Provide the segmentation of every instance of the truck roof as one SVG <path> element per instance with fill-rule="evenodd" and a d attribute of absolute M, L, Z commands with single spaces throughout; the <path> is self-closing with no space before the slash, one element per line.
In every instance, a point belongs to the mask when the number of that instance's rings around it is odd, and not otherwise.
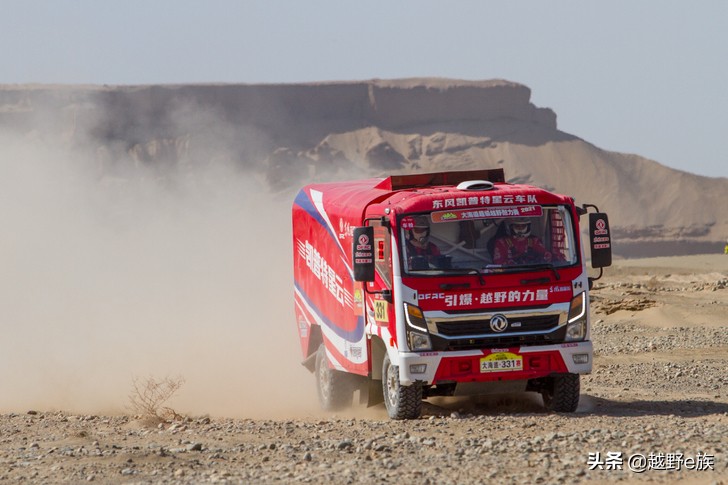
<path fill-rule="evenodd" d="M 405 175 L 394 175 L 384 178 L 375 178 L 353 181 L 312 184 L 305 187 L 296 199 L 298 205 L 307 205 L 304 199 L 310 198 L 315 206 L 319 200 L 329 213 L 346 214 L 347 218 L 361 219 L 368 205 L 381 203 L 391 205 L 394 212 L 425 212 L 461 208 L 470 208 L 488 206 L 503 206 L 529 204 L 559 204 L 569 202 L 572 198 L 550 192 L 544 189 L 530 185 L 505 183 L 503 169 L 484 170 Z M 470 181 L 485 181 L 493 184 L 470 184 L 470 188 L 457 188 L 458 184 Z"/>

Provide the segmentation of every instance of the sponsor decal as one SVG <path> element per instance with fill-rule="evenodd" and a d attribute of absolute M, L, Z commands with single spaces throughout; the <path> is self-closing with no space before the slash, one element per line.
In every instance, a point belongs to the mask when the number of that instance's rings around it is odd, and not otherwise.
<path fill-rule="evenodd" d="M 357 243 L 354 254 L 355 263 L 360 264 L 371 264 L 373 261 L 373 248 L 370 241 L 369 237 L 365 234 L 361 234 L 358 238 Z"/>
<path fill-rule="evenodd" d="M 511 204 L 538 204 L 537 196 L 530 194 L 524 195 L 520 194 L 518 195 L 494 195 L 480 196 L 458 197 L 439 199 L 433 200 L 433 210 L 475 206 Z"/>
<path fill-rule="evenodd" d="M 339 239 L 345 239 L 353 234 L 353 228 L 349 222 L 343 219 L 339 219 L 339 233 L 338 235 Z"/>
<path fill-rule="evenodd" d="M 306 239 L 304 247 L 306 265 L 314 275 L 342 306 L 344 305 L 344 290 L 342 286 L 343 280 L 335 271 L 315 247 Z"/>
<path fill-rule="evenodd" d="M 460 306 L 485 306 L 511 303 L 547 302 L 549 298 L 549 288 L 544 288 L 540 289 L 518 289 L 507 291 L 498 291 L 466 292 L 457 294 L 449 293 L 420 293 L 417 300 L 444 300 L 445 306 L 451 307 Z M 567 286 L 567 290 L 558 290 L 561 291 L 571 291 L 571 288 Z"/>
<path fill-rule="evenodd" d="M 308 336 L 309 328 L 307 323 L 303 317 L 300 317 L 298 321 L 299 333 L 301 338 L 305 338 Z"/>
<path fill-rule="evenodd" d="M 556 285 L 558 286 L 554 286 L 550 287 L 549 291 L 552 293 L 563 292 L 570 292 L 572 291 L 570 286 L 566 285 Z"/>
<path fill-rule="evenodd" d="M 401 227 L 405 230 L 410 230 L 414 228 L 415 219 L 411 216 L 407 216 L 402 219 L 401 223 Z"/>
<path fill-rule="evenodd" d="M 454 220 L 467 220 L 489 218 L 524 217 L 532 217 L 541 216 L 543 212 L 542 207 L 537 205 L 527 205 L 523 206 L 499 207 L 494 207 L 432 212 L 432 221 L 436 223 L 441 222 L 446 222 Z"/>

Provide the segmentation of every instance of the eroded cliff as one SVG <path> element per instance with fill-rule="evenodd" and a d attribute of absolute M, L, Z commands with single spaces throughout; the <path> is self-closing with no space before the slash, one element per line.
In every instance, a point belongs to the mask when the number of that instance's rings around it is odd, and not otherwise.
<path fill-rule="evenodd" d="M 559 131 L 553 110 L 532 105 L 529 87 L 503 80 L 463 81 L 444 79 L 402 79 L 286 85 L 53 86 L 0 86 L 0 134 L 83 153 L 93 158 L 100 177 L 120 174 L 127 165 L 143 166 L 162 176 L 168 171 L 183 171 L 195 166 L 224 163 L 232 165 L 267 184 L 271 191 L 289 191 L 311 180 L 339 179 L 404 172 L 448 170 L 503 166 L 509 179 L 529 182 L 574 195 L 578 202 L 594 203 L 610 213 L 616 237 L 615 250 L 628 255 L 675 254 L 717 250 L 728 234 L 728 217 L 720 205 L 728 190 L 728 178 L 712 179 L 674 170 L 638 156 L 604 151 L 575 136 Z"/>

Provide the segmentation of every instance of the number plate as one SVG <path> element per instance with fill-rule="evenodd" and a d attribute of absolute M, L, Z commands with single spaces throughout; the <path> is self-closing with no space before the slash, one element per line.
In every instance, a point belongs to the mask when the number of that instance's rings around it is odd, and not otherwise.
<path fill-rule="evenodd" d="M 385 300 L 375 300 L 374 303 L 375 314 L 375 318 L 378 322 L 382 322 L 389 323 L 388 316 L 388 302 Z"/>
<path fill-rule="evenodd" d="M 481 373 L 490 372 L 517 371 L 523 370 L 523 360 L 522 356 L 508 352 L 500 352 L 498 353 L 494 353 L 480 359 L 480 369 Z"/>

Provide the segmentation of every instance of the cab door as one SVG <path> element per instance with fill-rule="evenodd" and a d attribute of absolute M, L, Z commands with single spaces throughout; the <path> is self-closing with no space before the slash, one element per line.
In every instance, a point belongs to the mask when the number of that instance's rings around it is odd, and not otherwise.
<path fill-rule="evenodd" d="M 373 406 L 383 401 L 382 386 L 382 364 L 386 351 L 386 346 L 396 345 L 396 326 L 395 313 L 393 304 L 394 298 L 392 259 L 392 238 L 390 226 L 383 217 L 370 215 L 365 224 L 373 229 L 373 243 L 374 275 L 373 280 L 359 283 L 363 298 L 367 332 L 369 336 L 368 343 L 369 379 L 367 380 L 368 388 L 361 394 L 362 402 L 366 402 L 368 406 Z"/>
<path fill-rule="evenodd" d="M 374 228 L 374 244 L 375 278 L 374 282 L 369 282 L 367 292 L 372 298 L 374 317 L 376 324 L 380 326 L 389 326 L 390 321 L 394 321 L 389 317 L 392 310 L 391 303 L 393 301 L 392 288 L 392 268 L 391 245 L 391 237 L 389 228 L 383 225 L 381 220 L 372 220 L 370 225 Z"/>

